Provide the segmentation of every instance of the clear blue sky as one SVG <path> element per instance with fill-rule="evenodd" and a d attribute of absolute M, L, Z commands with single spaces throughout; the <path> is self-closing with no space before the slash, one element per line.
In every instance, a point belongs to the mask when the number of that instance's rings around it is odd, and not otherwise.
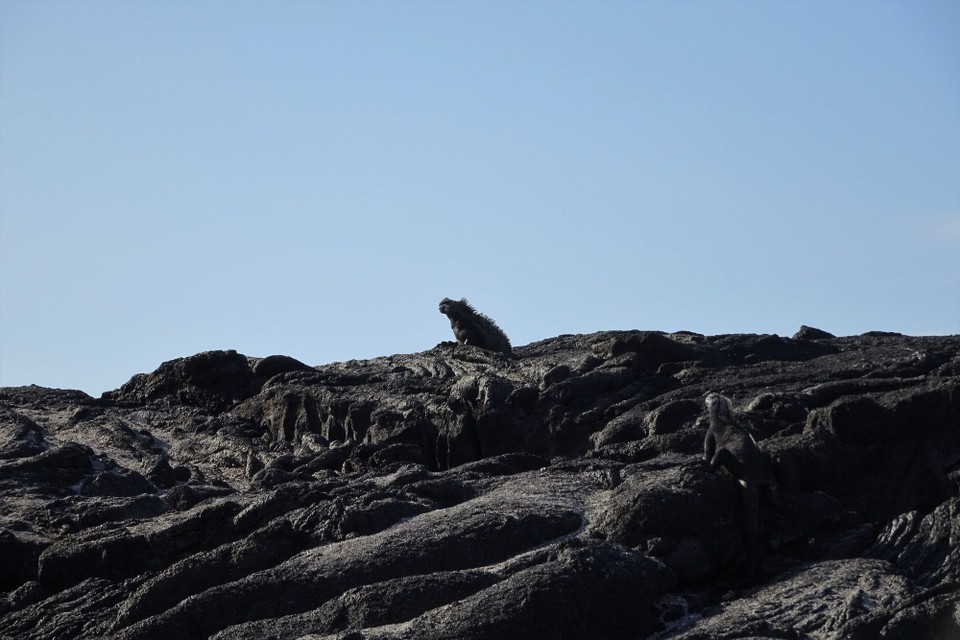
<path fill-rule="evenodd" d="M 520 345 L 561 334 L 623 329 L 791 335 L 804 323 L 844 336 L 879 329 L 918 335 L 960 333 L 960 2 L 945 1 L 379 2 L 0 0 L 0 385 L 36 384 L 102 393 L 169 359 L 229 347 L 250 355 L 288 354 L 311 364 L 420 351 L 454 337 L 436 305 L 442 297 L 467 297 Z"/>

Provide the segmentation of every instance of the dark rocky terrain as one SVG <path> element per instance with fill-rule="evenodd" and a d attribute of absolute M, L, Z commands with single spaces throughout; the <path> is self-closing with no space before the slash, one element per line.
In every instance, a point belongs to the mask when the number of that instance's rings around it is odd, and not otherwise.
<path fill-rule="evenodd" d="M 635 331 L 562 336 L 514 349 L 513 357 L 446 343 L 422 353 L 309 367 L 289 357 L 252 358 L 233 352 L 210 352 L 166 363 L 96 400 L 80 392 L 30 387 L 0 388 L 0 637 L 21 639 L 274 638 L 411 639 L 449 638 L 664 639 L 734 638 L 957 639 L 960 626 L 960 337 L 916 337 L 879 333 L 840 338 L 804 327 L 796 336 L 667 334 Z M 703 465 L 704 395 L 711 389 L 729 395 L 763 452 L 772 489 L 760 512 L 763 558 L 755 575 L 744 573 L 746 551 L 739 486 L 732 476 Z"/>

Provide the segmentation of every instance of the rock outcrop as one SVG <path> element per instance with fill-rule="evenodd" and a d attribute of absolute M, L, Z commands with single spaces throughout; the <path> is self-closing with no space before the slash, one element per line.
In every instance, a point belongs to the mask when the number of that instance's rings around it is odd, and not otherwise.
<path fill-rule="evenodd" d="M 415 639 L 505 638 L 952 638 L 960 626 L 960 338 L 875 333 L 841 338 L 806 326 L 793 337 L 625 331 L 559 337 L 513 349 L 512 357 L 466 345 L 442 344 L 427 352 L 311 367 L 284 355 L 257 359 L 232 352 L 209 352 L 163 364 L 96 400 L 80 392 L 28 387 L 0 388 L 0 637 L 32 639 L 265 638 Z M 761 558 L 751 577 L 742 570 L 749 554 L 738 483 L 724 471 L 712 472 L 701 460 L 707 421 L 702 399 L 709 390 L 731 397 L 741 422 L 759 445 L 770 490 L 759 506 Z"/>

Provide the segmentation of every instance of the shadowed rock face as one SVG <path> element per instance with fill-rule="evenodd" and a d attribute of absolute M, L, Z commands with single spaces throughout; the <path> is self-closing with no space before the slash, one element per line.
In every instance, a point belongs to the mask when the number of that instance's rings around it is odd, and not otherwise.
<path fill-rule="evenodd" d="M 0 637 L 35 639 L 110 638 L 584 638 L 948 638 L 960 633 L 960 337 L 914 337 L 877 333 L 842 339 L 807 326 L 792 338 L 631 331 L 560 337 L 513 349 L 513 358 L 467 345 L 444 344 L 422 353 L 310 367 L 285 355 L 254 359 L 234 352 L 209 352 L 163 364 L 97 400 L 78 392 L 29 387 L 0 389 Z M 761 451 L 765 486 L 776 487 L 759 506 L 762 557 L 757 572 L 745 579 L 746 542 L 739 484 L 725 472 L 712 472 L 700 461 L 707 424 L 702 398 L 711 390 L 729 396 Z"/>

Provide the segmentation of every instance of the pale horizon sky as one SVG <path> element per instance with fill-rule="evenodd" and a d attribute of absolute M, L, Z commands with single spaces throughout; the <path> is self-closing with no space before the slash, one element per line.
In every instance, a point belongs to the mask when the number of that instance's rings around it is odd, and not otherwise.
<path fill-rule="evenodd" d="M 0 386 L 28 385 L 80 389 L 96 397 L 171 359 L 213 349 L 233 349 L 251 356 L 290 355 L 312 365 L 421 351 L 454 337 L 436 304 L 444 297 L 466 297 L 501 326 L 516 346 L 563 334 L 618 329 L 793 335 L 803 323 L 843 336 L 878 330 L 924 335 L 960 334 L 960 3 L 949 1 L 565 1 L 412 2 L 0 0 Z"/>

